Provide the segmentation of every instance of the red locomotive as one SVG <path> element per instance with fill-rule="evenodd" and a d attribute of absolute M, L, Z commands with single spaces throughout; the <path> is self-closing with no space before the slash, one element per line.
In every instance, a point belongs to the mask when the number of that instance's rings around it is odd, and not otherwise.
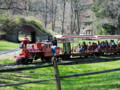
<path fill-rule="evenodd" d="M 34 44 L 30 46 L 32 47 L 27 47 L 28 43 L 29 43 L 29 39 L 28 38 L 24 38 L 20 44 L 20 49 L 21 47 L 22 51 L 19 55 L 20 56 L 14 56 L 16 59 L 16 63 L 19 63 L 17 64 L 22 63 L 33 63 L 31 62 L 35 59 L 36 60 L 39 58 L 41 58 L 42 61 L 46 60 L 44 61 L 50 61 L 51 57 L 53 57 L 53 55 L 51 53 L 51 49 L 52 43 L 50 42 L 45 42 L 47 41 L 43 42 L 37 42 Z M 56 56 L 59 56 L 60 54 L 60 47 L 57 47 L 56 50 Z"/>
<path fill-rule="evenodd" d="M 21 47 L 22 51 L 19 55 L 20 56 L 15 56 L 16 60 L 16 63 L 20 64 L 21 63 L 32 63 L 34 59 L 35 60 L 36 60 L 40 58 L 41 58 L 42 61 L 51 61 L 51 58 L 55 55 L 52 55 L 52 51 L 51 46 L 52 48 L 52 43 L 50 42 L 45 41 L 43 42 L 36 42 L 36 43 L 31 45 L 31 47 L 29 47 L 28 42 L 29 44 L 29 40 L 28 38 L 24 38 L 20 44 L 20 49 Z M 99 56 L 99 55 L 108 53 L 111 54 L 119 53 L 120 51 L 120 45 L 116 46 L 114 49 L 109 47 L 110 48 L 103 48 L 102 50 L 102 48 L 98 50 L 98 48 L 97 50 L 98 45 L 96 44 L 90 46 L 94 47 L 94 49 L 87 49 L 83 51 L 85 52 L 80 52 L 75 50 L 77 49 L 73 47 L 71 49 L 71 45 L 70 42 L 64 42 L 63 44 L 63 48 L 59 47 L 58 46 L 55 50 L 56 54 L 55 56 L 59 58 L 59 57 L 63 59 L 67 59 L 71 57 L 69 56 L 79 56 L 83 57 L 81 56 L 87 57 L 91 55 L 94 55 Z M 94 39 L 109 38 L 120 38 L 120 36 L 119 35 L 107 36 L 101 36 L 85 35 L 63 35 L 65 36 L 61 35 L 62 36 L 58 35 L 60 36 L 55 36 L 59 39 L 77 38 L 85 38 Z M 100 46 L 101 48 L 102 46 L 102 45 Z"/>

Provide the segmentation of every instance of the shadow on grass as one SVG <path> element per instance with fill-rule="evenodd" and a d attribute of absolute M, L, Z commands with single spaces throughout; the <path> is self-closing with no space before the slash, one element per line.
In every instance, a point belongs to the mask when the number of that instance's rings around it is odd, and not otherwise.
<path fill-rule="evenodd" d="M 76 81 L 72 80 L 67 80 L 61 79 L 66 82 L 63 83 L 67 84 L 64 86 L 68 87 L 64 90 L 67 90 L 69 88 L 69 90 L 73 90 L 71 89 L 78 90 L 103 90 L 114 89 L 118 89 L 116 90 L 120 89 L 120 85 L 119 82 L 113 82 L 115 81 L 119 79 L 120 79 L 120 78 L 109 78 L 105 80 L 103 78 L 99 79 L 101 78 L 93 78 L 92 80 L 88 79 L 88 81 L 86 80 L 87 81 L 83 81 L 79 79 L 80 80 L 74 80 Z M 72 85 L 70 87 L 67 86 Z"/>

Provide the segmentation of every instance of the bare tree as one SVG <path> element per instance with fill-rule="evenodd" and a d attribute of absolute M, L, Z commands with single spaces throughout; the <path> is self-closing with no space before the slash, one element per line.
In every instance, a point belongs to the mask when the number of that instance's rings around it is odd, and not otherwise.
<path fill-rule="evenodd" d="M 47 14 L 48 4 L 48 0 L 46 0 L 46 10 L 45 21 L 45 29 L 47 26 Z"/>
<path fill-rule="evenodd" d="M 62 31 L 61 31 L 63 35 L 64 31 L 64 27 L 65 15 L 65 10 L 66 4 L 66 0 L 64 0 L 64 3 L 63 14 L 62 27 Z"/>
<path fill-rule="evenodd" d="M 18 14 L 16 15 L 32 16 L 37 18 L 38 20 L 44 22 L 42 23 L 46 28 L 51 29 L 60 33 L 65 34 L 68 28 L 68 31 L 70 28 L 70 33 L 73 34 L 80 34 L 81 28 L 81 20 L 80 16 L 84 9 L 85 5 L 84 6 L 85 1 L 89 1 L 87 0 L 56 0 L 0 0 L 0 11 L 2 14 L 2 10 L 4 12 L 12 13 L 10 14 L 14 15 Z M 70 6 L 71 4 L 71 8 L 70 10 Z"/>

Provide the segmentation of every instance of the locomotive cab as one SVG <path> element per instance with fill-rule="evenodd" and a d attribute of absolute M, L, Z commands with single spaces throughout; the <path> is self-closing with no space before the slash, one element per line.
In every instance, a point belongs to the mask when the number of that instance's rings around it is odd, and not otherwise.
<path fill-rule="evenodd" d="M 52 53 L 52 48 L 51 50 L 52 44 L 51 42 L 42 42 L 41 46 L 43 51 L 44 51 L 44 55 L 45 57 L 49 57 L 53 56 Z M 55 49 L 56 55 L 57 57 L 60 53 L 60 47 L 58 47 Z"/>
<path fill-rule="evenodd" d="M 42 42 L 41 46 L 43 51 L 44 51 L 44 56 L 47 57 L 51 56 L 51 49 L 52 43 L 50 42 Z"/>

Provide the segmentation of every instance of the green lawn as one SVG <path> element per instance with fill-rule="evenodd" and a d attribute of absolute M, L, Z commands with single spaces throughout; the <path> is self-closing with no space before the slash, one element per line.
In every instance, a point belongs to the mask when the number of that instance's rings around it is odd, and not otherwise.
<path fill-rule="evenodd" d="M 102 74 L 88 76 L 76 77 L 64 79 L 61 79 L 61 84 L 62 90 L 119 90 L 120 88 L 120 80 L 119 82 L 120 76 L 120 71 L 116 71 L 118 72 L 114 72 Z M 22 71 L 15 72 L 9 73 L 1 73 L 0 76 L 0 82 L 1 84 L 6 83 L 11 83 L 24 82 L 34 80 L 39 80 L 43 79 L 54 78 L 54 74 L 53 67 L 49 67 L 47 68 L 37 69 Z M 109 62 L 95 63 L 89 64 L 71 65 L 66 65 L 68 66 L 63 65 L 59 65 L 59 71 L 61 76 L 63 75 L 76 74 L 81 73 L 85 73 L 89 72 L 105 70 L 110 69 L 118 68 L 120 67 L 119 62 L 120 64 L 120 61 L 111 61 L 113 62 Z M 0 90 L 56 90 L 56 83 L 53 79 L 53 81 L 50 81 L 39 83 L 28 84 L 22 85 L 17 86 L 5 87 L 0 88 Z"/>
<path fill-rule="evenodd" d="M 12 49 L 19 48 L 19 44 L 17 43 L 10 42 L 2 40 L 0 40 L 0 51 L 2 51 Z"/>

